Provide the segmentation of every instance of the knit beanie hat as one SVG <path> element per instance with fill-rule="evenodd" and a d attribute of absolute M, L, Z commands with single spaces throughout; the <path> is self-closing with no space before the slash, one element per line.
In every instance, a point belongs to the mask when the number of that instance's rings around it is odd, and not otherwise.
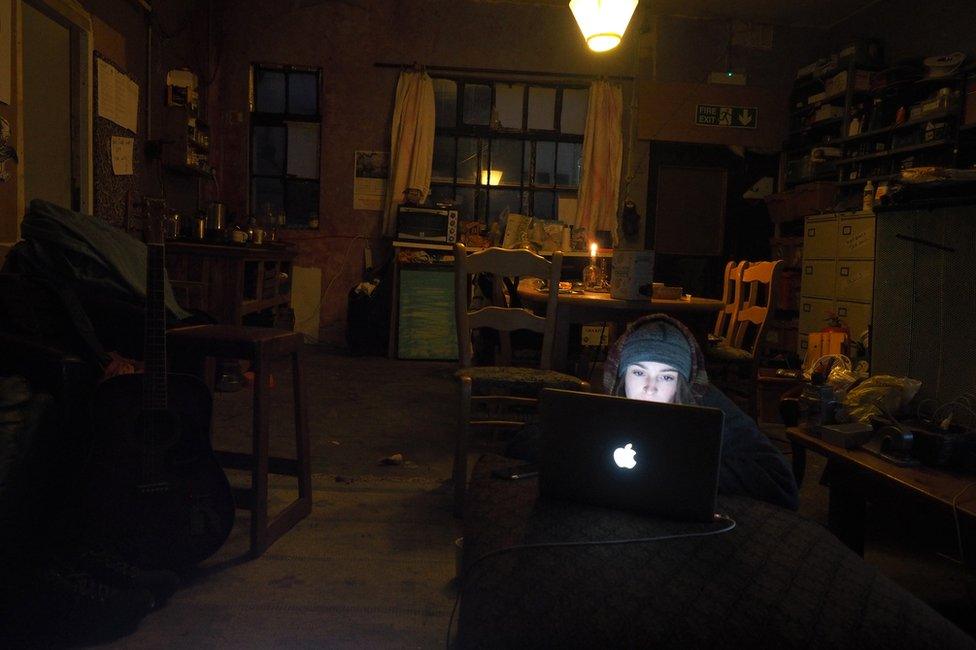
<path fill-rule="evenodd" d="M 669 323 L 662 321 L 646 324 L 630 334 L 620 351 L 620 358 L 617 370 L 618 378 L 622 376 L 630 365 L 642 362 L 658 362 L 673 367 L 687 381 L 691 381 L 692 359 L 692 351 L 685 335 Z"/>

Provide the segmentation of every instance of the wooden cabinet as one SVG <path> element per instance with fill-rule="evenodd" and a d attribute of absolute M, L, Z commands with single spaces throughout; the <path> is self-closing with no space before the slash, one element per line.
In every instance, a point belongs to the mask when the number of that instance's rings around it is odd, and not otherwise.
<path fill-rule="evenodd" d="M 279 245 L 253 246 L 182 242 L 171 242 L 166 244 L 166 268 L 177 300 L 184 308 L 202 310 L 217 319 L 220 323 L 239 325 L 248 320 L 293 329 L 293 322 L 290 306 L 292 281 L 292 266 L 296 253 L 294 247 Z"/>

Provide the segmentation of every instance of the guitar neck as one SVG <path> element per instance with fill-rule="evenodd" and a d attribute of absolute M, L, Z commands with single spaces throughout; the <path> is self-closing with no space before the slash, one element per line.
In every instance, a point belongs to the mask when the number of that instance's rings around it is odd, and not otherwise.
<path fill-rule="evenodd" d="M 147 244 L 146 311 L 144 341 L 144 352 L 145 370 L 143 390 L 143 408 L 148 409 L 163 409 L 167 408 L 166 347 L 164 282 L 165 272 L 165 254 L 163 244 Z"/>

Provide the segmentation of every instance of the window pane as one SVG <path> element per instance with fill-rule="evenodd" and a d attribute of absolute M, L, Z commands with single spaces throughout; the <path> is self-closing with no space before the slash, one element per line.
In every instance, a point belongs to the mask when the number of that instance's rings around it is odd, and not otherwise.
<path fill-rule="evenodd" d="M 535 169 L 534 184 L 544 186 L 551 186 L 554 182 L 556 142 L 535 142 Z"/>
<path fill-rule="evenodd" d="M 582 151 L 582 143 L 558 143 L 557 149 L 556 170 L 555 181 L 557 185 L 578 187 L 579 183 Z"/>
<path fill-rule="evenodd" d="M 457 207 L 460 219 L 468 221 L 484 221 L 485 209 L 485 195 L 484 191 L 473 188 L 458 188 L 456 192 Z"/>
<path fill-rule="evenodd" d="M 555 126 L 554 121 L 556 92 L 556 88 L 530 87 L 528 105 L 528 121 L 527 128 L 531 130 L 554 130 Z"/>
<path fill-rule="evenodd" d="M 436 205 L 439 203 L 452 203 L 454 200 L 454 190 L 452 185 L 432 185 L 430 190 L 429 203 Z"/>
<path fill-rule="evenodd" d="M 522 156 L 522 142 L 518 140 L 496 139 L 491 141 L 491 162 L 490 166 L 493 176 L 499 172 L 501 173 L 500 179 L 492 184 L 515 186 L 520 185 Z"/>
<path fill-rule="evenodd" d="M 555 193 L 547 191 L 535 191 L 533 198 L 533 217 L 543 219 L 555 219 Z"/>
<path fill-rule="evenodd" d="M 255 73 L 255 112 L 285 113 L 285 73 L 278 71 L 256 68 Z"/>
<path fill-rule="evenodd" d="M 287 223 L 307 225 L 310 217 L 318 217 L 319 184 L 313 181 L 287 180 L 286 215 Z"/>
<path fill-rule="evenodd" d="M 463 123 L 471 125 L 488 125 L 490 120 L 491 108 L 491 89 L 489 85 L 469 84 L 464 84 L 464 96 Z"/>
<path fill-rule="evenodd" d="M 283 196 L 284 190 L 282 181 L 276 179 L 252 178 L 252 188 L 251 211 L 258 214 L 266 214 L 266 210 L 267 204 L 270 204 L 272 211 L 276 214 L 283 206 Z"/>
<path fill-rule="evenodd" d="M 252 143 L 252 169 L 254 174 L 273 175 L 283 175 L 285 162 L 284 158 L 285 154 L 286 128 L 282 127 L 269 127 L 255 126 L 253 130 Z"/>
<path fill-rule="evenodd" d="M 435 136 L 432 166 L 432 181 L 454 182 L 455 157 L 455 138 L 448 136 Z"/>
<path fill-rule="evenodd" d="M 522 130 L 523 120 L 524 84 L 505 84 L 497 83 L 495 87 L 495 106 L 500 128 Z"/>
<path fill-rule="evenodd" d="M 489 204 L 488 209 L 489 223 L 498 220 L 498 218 L 506 209 L 511 213 L 522 213 L 521 206 L 521 193 L 519 190 L 497 189 L 493 189 L 489 191 Z"/>
<path fill-rule="evenodd" d="M 563 92 L 561 118 L 561 124 L 560 129 L 562 133 L 575 134 L 583 135 L 585 128 L 585 122 L 588 104 L 588 89 L 564 89 Z"/>
<path fill-rule="evenodd" d="M 287 174 L 292 177 L 308 179 L 317 179 L 319 175 L 319 125 L 314 123 L 296 122 L 287 122 L 288 139 L 287 146 Z"/>
<path fill-rule="evenodd" d="M 472 183 L 476 182 L 479 169 L 479 140 L 472 138 L 458 138 L 458 149 L 457 178 L 458 182 L 467 182 Z"/>
<path fill-rule="evenodd" d="M 457 85 L 455 81 L 446 79 L 434 79 L 436 126 L 439 127 L 456 127 Z"/>
<path fill-rule="evenodd" d="M 288 113 L 306 115 L 318 115 L 318 77 L 317 73 L 299 72 L 291 72 L 288 78 Z"/>

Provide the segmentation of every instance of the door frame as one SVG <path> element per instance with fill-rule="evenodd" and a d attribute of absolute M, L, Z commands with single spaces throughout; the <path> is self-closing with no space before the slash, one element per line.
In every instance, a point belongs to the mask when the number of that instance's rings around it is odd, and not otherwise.
<path fill-rule="evenodd" d="M 21 0 L 26 3 L 69 28 L 71 43 L 71 98 L 74 117 L 72 125 L 72 148 L 77 147 L 77 158 L 73 152 L 72 173 L 77 172 L 77 188 L 72 188 L 73 195 L 77 190 L 79 211 L 84 214 L 92 214 L 94 208 L 93 120 L 94 104 L 93 100 L 94 48 L 93 26 L 90 14 L 75 0 Z M 18 79 L 23 79 L 23 41 L 19 42 L 18 68 L 17 73 Z M 19 192 L 19 213 L 23 214 L 25 209 L 23 192 Z M 18 14 L 18 29 L 22 30 L 23 9 Z M 20 95 L 20 109 L 23 110 L 22 88 Z"/>

